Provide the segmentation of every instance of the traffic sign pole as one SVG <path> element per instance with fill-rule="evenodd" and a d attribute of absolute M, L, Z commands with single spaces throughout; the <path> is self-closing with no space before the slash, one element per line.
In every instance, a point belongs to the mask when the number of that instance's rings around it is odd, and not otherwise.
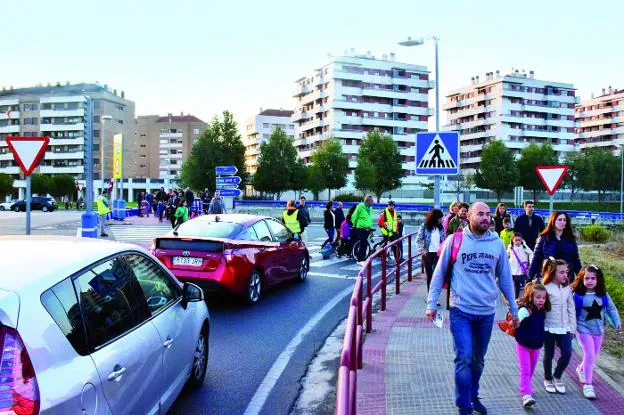
<path fill-rule="evenodd" d="M 552 214 L 553 210 L 554 201 L 553 199 L 553 195 L 550 195 L 549 200 L 549 213 Z"/>
<path fill-rule="evenodd" d="M 438 38 L 436 37 L 434 38 L 435 50 L 435 73 L 436 78 L 435 82 L 436 94 L 436 132 L 440 132 L 440 83 L 439 72 L 438 49 Z M 441 203 L 441 191 L 440 176 L 436 174 L 434 182 L 434 205 L 436 209 L 440 209 Z"/>
<path fill-rule="evenodd" d="M 31 233 L 31 178 L 29 174 L 27 177 L 26 175 L 26 235 L 30 235 Z"/>

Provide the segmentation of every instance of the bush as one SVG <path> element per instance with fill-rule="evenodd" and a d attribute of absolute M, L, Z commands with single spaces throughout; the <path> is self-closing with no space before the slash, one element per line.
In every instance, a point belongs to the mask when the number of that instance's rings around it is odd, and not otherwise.
<path fill-rule="evenodd" d="M 342 194 L 335 196 L 333 200 L 335 201 L 348 202 L 359 202 L 363 201 L 363 197 L 349 193 L 345 194 Z"/>
<path fill-rule="evenodd" d="M 607 241 L 611 237 L 611 233 L 607 229 L 602 226 L 598 224 L 594 224 L 586 226 L 580 228 L 580 234 L 582 239 L 586 241 L 597 243 L 603 243 Z"/>

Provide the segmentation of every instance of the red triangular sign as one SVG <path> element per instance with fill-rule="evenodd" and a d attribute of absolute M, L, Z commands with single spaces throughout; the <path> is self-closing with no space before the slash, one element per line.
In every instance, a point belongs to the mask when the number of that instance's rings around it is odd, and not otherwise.
<path fill-rule="evenodd" d="M 546 188 L 547 192 L 552 196 L 555 192 L 563 180 L 568 170 L 568 166 L 564 165 L 556 165 L 552 166 L 539 166 L 535 168 L 537 174 Z"/>
<path fill-rule="evenodd" d="M 49 137 L 26 137 L 16 136 L 14 137 L 7 137 L 6 140 L 9 148 L 13 154 L 16 162 L 18 163 L 25 176 L 29 176 L 36 167 L 43 156 L 49 143 Z"/>

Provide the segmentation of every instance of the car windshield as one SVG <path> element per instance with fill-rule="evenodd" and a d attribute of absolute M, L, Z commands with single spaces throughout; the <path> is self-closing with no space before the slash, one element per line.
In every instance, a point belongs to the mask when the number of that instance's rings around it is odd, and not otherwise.
<path fill-rule="evenodd" d="M 243 226 L 237 223 L 196 220 L 191 220 L 180 225 L 177 229 L 178 236 L 183 237 L 201 237 L 224 238 L 230 238 L 237 234 L 242 230 Z"/>

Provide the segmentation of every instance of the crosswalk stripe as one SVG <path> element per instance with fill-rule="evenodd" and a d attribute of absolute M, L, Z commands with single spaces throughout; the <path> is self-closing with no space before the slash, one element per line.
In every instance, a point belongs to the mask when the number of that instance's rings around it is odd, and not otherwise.
<path fill-rule="evenodd" d="M 154 238 L 165 234 L 171 230 L 171 226 L 147 226 L 119 225 L 113 225 L 108 228 L 117 241 L 148 241 Z"/>
<path fill-rule="evenodd" d="M 357 275 L 350 276 L 342 274 L 323 273 L 319 272 L 308 272 L 309 277 L 310 276 L 314 276 L 331 278 L 342 279 L 355 279 Z"/>
<path fill-rule="evenodd" d="M 351 261 L 351 259 L 347 258 L 339 258 L 333 257 L 328 259 L 319 261 L 311 262 L 310 265 L 312 267 L 324 267 L 326 266 L 338 264 L 347 261 Z"/>

